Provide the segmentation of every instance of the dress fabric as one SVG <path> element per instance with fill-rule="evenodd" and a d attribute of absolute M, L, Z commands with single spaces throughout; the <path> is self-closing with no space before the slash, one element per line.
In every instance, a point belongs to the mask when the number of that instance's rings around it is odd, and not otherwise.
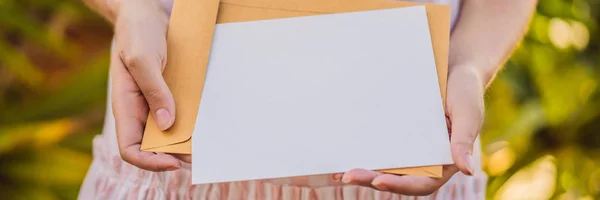
<path fill-rule="evenodd" d="M 109 100 L 108 102 L 103 132 L 93 140 L 93 153 L 94 159 L 79 193 L 79 199 L 87 200 L 98 199 L 155 199 L 159 200 L 166 199 L 233 200 L 353 200 L 380 200 L 431 199 L 455 199 L 462 200 L 485 199 L 485 188 L 487 177 L 481 170 L 481 157 L 479 140 L 477 140 L 473 154 L 475 174 L 474 176 L 467 176 L 460 173 L 455 174 L 447 183 L 434 193 L 428 196 L 417 197 L 400 195 L 387 192 L 382 192 L 365 187 L 342 185 L 333 181 L 330 175 L 325 175 L 268 180 L 196 185 L 191 185 L 191 173 L 189 165 L 185 165 L 179 170 L 167 172 L 152 172 L 140 169 L 123 161 L 119 155 L 116 137 L 115 125 Z M 452 23 L 454 24 L 457 18 L 460 4 L 459 0 L 430 0 L 425 2 L 451 4 L 452 8 Z M 172 7 L 166 4 L 167 9 Z"/>

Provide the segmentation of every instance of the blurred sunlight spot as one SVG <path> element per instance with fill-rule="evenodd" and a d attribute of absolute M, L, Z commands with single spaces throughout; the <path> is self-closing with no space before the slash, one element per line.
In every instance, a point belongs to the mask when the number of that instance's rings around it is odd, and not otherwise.
<path fill-rule="evenodd" d="M 34 182 L 38 185 L 43 185 L 61 187 L 78 186 L 83 180 L 86 172 L 92 160 L 91 155 L 62 147 L 52 147 L 50 148 L 45 148 L 41 151 L 35 152 L 27 161 L 10 163 L 10 165 L 4 166 L 5 174 L 9 175 L 9 178 Z"/>
<path fill-rule="evenodd" d="M 490 145 L 493 146 L 498 145 L 502 147 L 490 154 L 487 158 L 486 163 L 486 167 L 487 171 L 490 176 L 497 176 L 505 172 L 509 168 L 513 165 L 516 156 L 514 150 L 510 147 L 508 142 L 504 141 L 499 142 Z"/>
<path fill-rule="evenodd" d="M 569 47 L 571 42 L 570 32 L 571 32 L 569 24 L 565 21 L 559 18 L 552 18 L 550 21 L 549 29 L 548 33 L 551 41 L 555 46 L 561 49 L 564 49 Z"/>
<path fill-rule="evenodd" d="M 77 123 L 68 119 L 56 119 L 58 120 L 53 120 L 41 122 L 28 123 L 21 126 L 5 128 L 6 129 L 0 129 L 0 154 L 5 153 L 16 148 L 23 146 L 32 146 L 36 148 L 40 148 L 48 146 L 52 146 L 61 141 L 75 130 Z"/>
<path fill-rule="evenodd" d="M 538 199 L 542 200 L 549 199 L 553 195 L 556 182 L 555 179 L 557 170 L 553 156 L 548 155 L 539 159 L 529 166 L 520 170 L 509 179 L 498 191 L 494 197 L 494 199 L 503 200 L 538 200 Z"/>
<path fill-rule="evenodd" d="M 594 200 L 594 198 L 593 197 L 588 195 L 588 196 L 583 197 L 578 200 Z"/>
<path fill-rule="evenodd" d="M 575 193 L 571 192 L 566 192 L 560 195 L 555 199 L 559 200 L 576 200 L 577 195 Z"/>
<path fill-rule="evenodd" d="M 571 37 L 572 43 L 575 48 L 580 51 L 584 50 L 587 46 L 590 38 L 588 28 L 582 23 L 578 21 L 571 21 L 572 32 Z"/>
<path fill-rule="evenodd" d="M 54 144 L 62 140 L 66 136 L 71 133 L 75 126 L 75 123 L 70 120 L 64 119 L 60 119 L 62 120 L 57 120 L 53 121 L 40 125 L 39 129 L 37 130 L 36 135 L 34 142 L 34 145 L 38 147 L 50 145 Z"/>
<path fill-rule="evenodd" d="M 481 153 L 481 167 L 489 176 L 489 172 L 487 172 L 488 166 L 487 168 L 488 162 L 488 157 L 489 157 L 487 152 L 483 151 Z"/>

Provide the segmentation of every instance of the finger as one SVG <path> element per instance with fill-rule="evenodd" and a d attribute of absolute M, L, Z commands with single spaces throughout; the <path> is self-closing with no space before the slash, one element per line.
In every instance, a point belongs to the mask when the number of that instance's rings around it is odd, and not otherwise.
<path fill-rule="evenodd" d="M 343 174 L 341 180 L 343 183 L 348 184 L 358 185 L 370 187 L 371 185 L 372 180 L 376 177 L 381 174 L 381 173 L 369 170 L 361 169 L 353 169 Z"/>
<path fill-rule="evenodd" d="M 130 76 L 115 52 L 111 59 L 111 78 L 112 86 L 111 99 L 116 129 L 118 144 L 121 156 L 124 161 L 143 169 L 154 171 L 174 170 L 179 168 L 181 164 L 177 159 L 172 156 L 164 154 L 160 155 L 148 152 L 140 152 L 140 146 L 145 122 L 147 117 L 148 109 L 144 99 L 131 76 Z"/>
<path fill-rule="evenodd" d="M 452 131 L 451 129 L 452 125 L 449 117 L 446 115 L 446 123 L 449 136 L 451 135 Z"/>
<path fill-rule="evenodd" d="M 388 191 L 399 194 L 408 195 L 414 195 L 419 196 L 430 195 L 436 191 L 452 177 L 458 170 L 453 164 L 448 166 L 444 166 L 443 177 L 441 178 L 435 178 L 420 176 L 400 176 L 389 174 L 383 174 L 375 177 L 371 184 L 376 189 L 384 191 Z"/>
<path fill-rule="evenodd" d="M 474 142 L 479 134 L 483 121 L 484 114 L 483 89 L 480 83 L 478 76 L 474 74 L 476 72 L 462 71 L 450 77 L 452 80 L 449 79 L 449 86 L 457 90 L 448 93 L 448 110 L 452 127 L 451 128 L 451 150 L 453 159 L 456 165 L 465 175 L 473 175 L 472 151 Z"/>
<path fill-rule="evenodd" d="M 121 152 L 121 156 L 123 160 L 142 169 L 158 172 L 163 171 L 172 171 L 181 168 L 182 164 L 178 159 L 170 155 L 166 154 L 158 154 L 151 152 L 144 152 L 140 151 L 140 143 L 128 146 L 126 146 Z"/>
<path fill-rule="evenodd" d="M 187 162 L 185 163 L 190 163 L 192 162 L 191 157 L 191 155 L 189 154 L 170 154 L 173 156 L 177 158 L 182 161 Z"/>

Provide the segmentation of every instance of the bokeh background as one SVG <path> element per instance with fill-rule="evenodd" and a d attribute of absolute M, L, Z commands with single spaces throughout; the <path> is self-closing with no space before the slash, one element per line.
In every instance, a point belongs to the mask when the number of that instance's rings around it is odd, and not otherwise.
<path fill-rule="evenodd" d="M 486 190 L 490 199 L 544 199 L 575 200 L 600 199 L 600 70 L 600 0 L 541 0 L 527 35 L 485 95 L 487 112 L 482 134 L 484 170 L 491 176 Z M 0 0 L 0 199 L 75 199 L 92 157 L 91 144 L 93 136 L 101 132 L 105 107 L 110 43 L 112 32 L 110 25 L 86 8 L 80 0 Z"/>

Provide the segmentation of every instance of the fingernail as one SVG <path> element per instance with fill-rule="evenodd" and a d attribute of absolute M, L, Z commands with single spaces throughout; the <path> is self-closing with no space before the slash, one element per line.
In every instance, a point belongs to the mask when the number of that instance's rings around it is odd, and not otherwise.
<path fill-rule="evenodd" d="M 161 108 L 155 112 L 155 120 L 157 124 L 159 129 L 165 131 L 163 130 L 167 130 L 172 124 L 172 118 L 168 110 L 164 108 Z"/>
<path fill-rule="evenodd" d="M 376 179 L 377 180 L 373 180 L 371 184 L 377 189 L 382 191 L 386 191 L 389 189 L 382 184 L 381 183 L 381 182 Z"/>
<path fill-rule="evenodd" d="M 471 176 L 474 172 L 473 167 L 472 156 L 468 153 L 466 153 L 465 156 L 466 165 L 468 173 L 469 174 L 465 174 Z"/>
<path fill-rule="evenodd" d="M 336 182 L 340 182 L 342 178 L 343 174 L 341 173 L 337 173 L 339 174 L 334 174 L 333 176 L 333 180 Z"/>
<path fill-rule="evenodd" d="M 344 174 L 342 177 L 342 182 L 346 184 L 349 184 L 350 183 L 352 179 L 351 178 L 348 174 Z"/>
<path fill-rule="evenodd" d="M 182 162 L 178 162 L 176 165 L 169 167 L 165 170 L 170 171 L 171 171 L 179 169 L 182 167 Z"/>

